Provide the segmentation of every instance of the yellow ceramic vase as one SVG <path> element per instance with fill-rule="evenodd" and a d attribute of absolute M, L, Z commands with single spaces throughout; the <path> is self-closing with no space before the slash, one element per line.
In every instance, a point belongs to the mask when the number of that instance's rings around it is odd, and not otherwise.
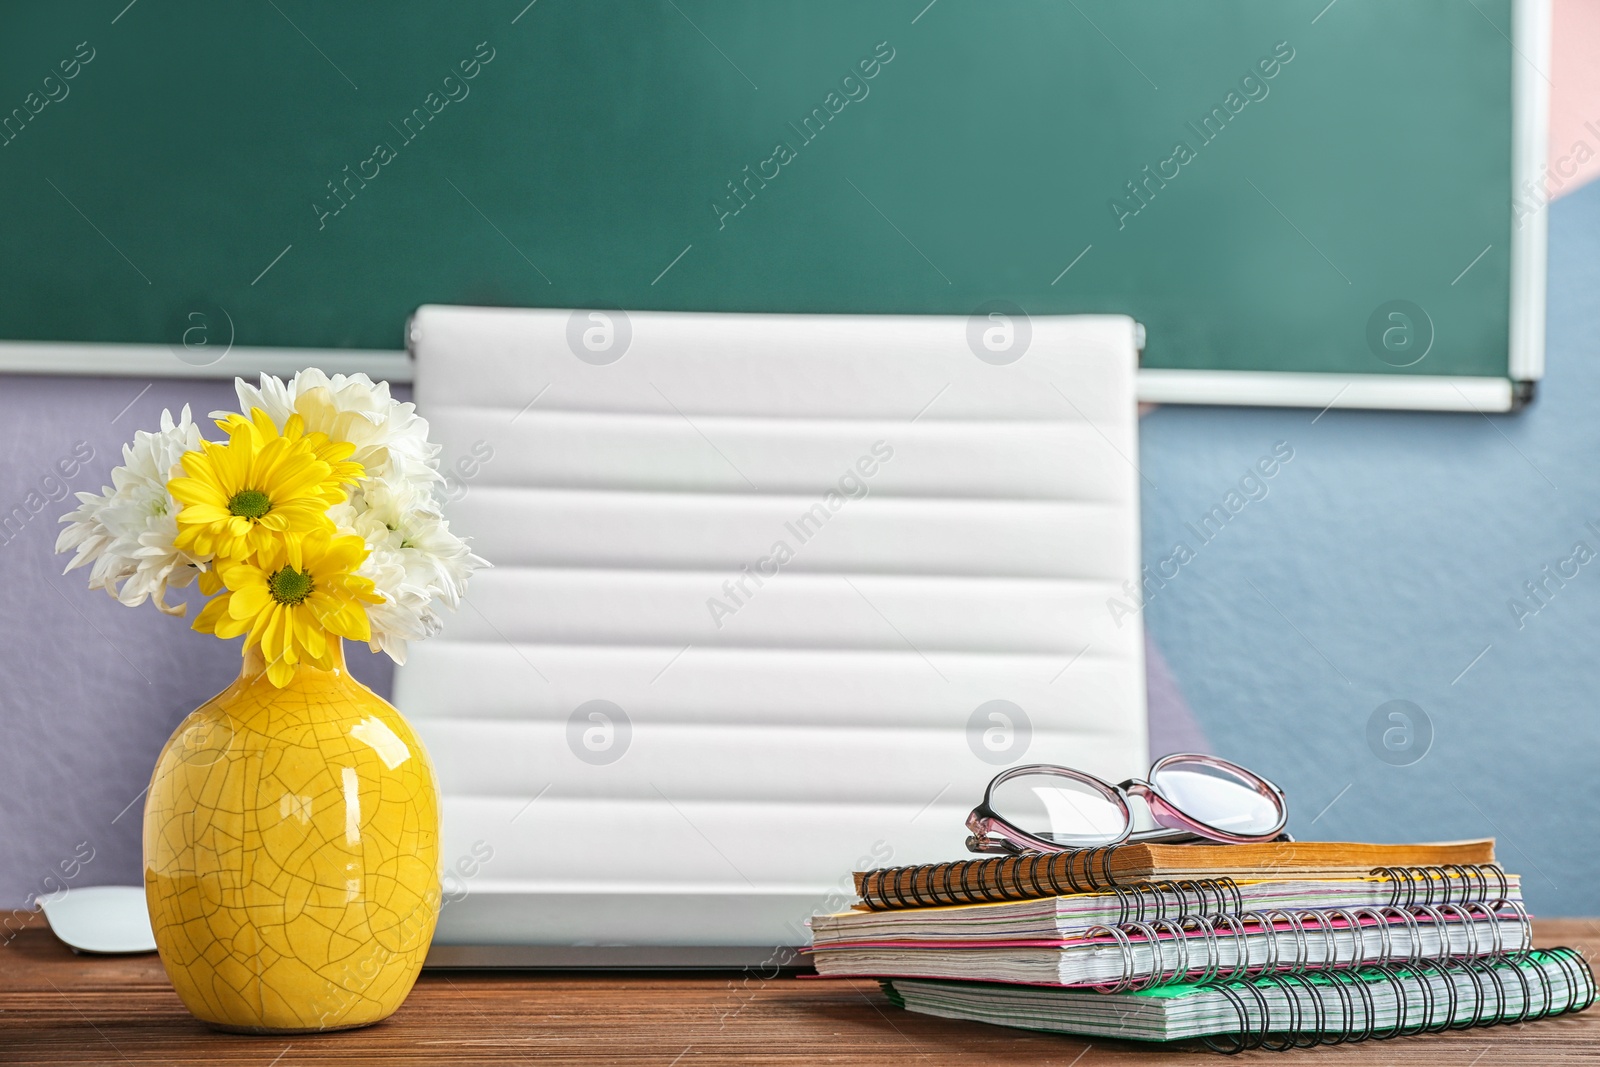
<path fill-rule="evenodd" d="M 213 1027 L 232 1031 L 290 1033 L 368 1026 L 394 1013 L 412 988 L 430 943 L 440 904 L 439 805 L 436 777 L 424 748 L 398 711 L 348 674 L 341 650 L 332 671 L 300 666 L 289 685 L 279 690 L 267 680 L 259 651 L 248 652 L 239 679 L 184 720 L 158 758 L 146 802 L 143 836 L 146 892 L 152 925 L 165 970 L 188 1010 Z"/>

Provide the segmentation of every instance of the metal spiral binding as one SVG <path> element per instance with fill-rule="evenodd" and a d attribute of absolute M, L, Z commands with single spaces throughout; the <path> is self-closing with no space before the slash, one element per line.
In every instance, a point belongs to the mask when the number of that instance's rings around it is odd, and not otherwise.
<path fill-rule="evenodd" d="M 1294 972 L 1206 982 L 1200 988 L 1222 994 L 1236 1015 L 1236 1029 L 1201 1039 L 1209 1049 L 1229 1054 L 1257 1048 L 1277 1051 L 1473 1027 L 1527 1022 L 1586 1008 L 1596 999 L 1595 977 L 1580 953 L 1565 947 L 1541 950 L 1529 949 L 1470 959 L 1424 959 L 1408 965 L 1375 965 L 1360 971 L 1329 971 L 1315 979 Z M 1386 984 L 1392 993 L 1396 1016 L 1392 1025 L 1379 1030 L 1373 988 Z M 1565 977 L 1566 996 L 1559 1000 L 1547 974 L 1536 963 L 1553 962 Z M 1337 1000 L 1340 1018 L 1338 1026 L 1330 1025 L 1324 991 L 1331 991 Z M 1282 1026 L 1274 1028 L 1271 1011 L 1280 996 L 1287 1016 Z M 1421 1003 L 1413 1006 L 1407 994 L 1407 978 L 1422 978 L 1411 990 L 1420 994 Z M 1508 1013 L 1514 978 L 1521 1011 Z M 1464 975 L 1471 981 L 1464 998 L 1455 979 Z M 1437 990 L 1429 974 L 1442 979 Z"/>
<path fill-rule="evenodd" d="M 1072 865 L 1079 855 L 1083 856 L 1084 866 L 1084 877 L 1090 891 L 1098 892 L 1114 888 L 1116 884 L 1111 867 L 1111 861 L 1119 845 L 1094 847 L 1073 853 L 1067 864 L 1070 879 Z M 1094 870 L 1095 863 L 1100 863 L 1102 870 L 1101 877 L 1097 879 Z"/>
<path fill-rule="evenodd" d="M 997 902 L 1037 898 L 1038 894 L 1023 887 L 1044 885 L 1055 895 L 1118 890 L 1111 864 L 1120 844 L 1050 853 L 1027 852 L 1012 856 L 882 868 L 866 873 L 860 895 L 869 908 L 880 910 L 917 907 L 932 903 L 941 905 Z M 994 874 L 993 884 L 985 884 L 988 873 Z M 926 879 L 926 889 L 917 888 Z"/>
<path fill-rule="evenodd" d="M 1052 853 L 1028 852 L 1013 856 L 883 868 L 868 873 L 863 885 L 862 899 L 873 909 L 907 908 L 933 904 L 964 904 L 1029 899 L 1036 895 L 1024 886 L 1045 886 L 1055 895 L 1095 892 L 1115 892 L 1123 902 L 1124 922 L 1241 910 L 1239 886 L 1230 878 L 1140 883 L 1134 886 L 1117 886 L 1111 864 L 1120 844 Z M 1492 904 L 1510 897 L 1510 880 L 1497 864 L 1469 865 L 1448 864 L 1436 866 L 1377 867 L 1369 875 L 1394 883 L 1388 906 L 1406 908 L 1452 904 Z M 1158 898 L 1151 903 L 1133 894 L 1153 892 Z M 1166 906 L 1166 893 L 1176 898 L 1176 908 Z M 1194 907 L 1189 907 L 1188 894 L 1195 894 Z M 986 884 L 986 874 L 995 875 L 993 884 Z M 1136 902 L 1138 911 L 1127 910 Z M 926 879 L 926 889 L 917 888 Z"/>
<path fill-rule="evenodd" d="M 1264 975 L 1298 975 L 1356 968 L 1417 967 L 1432 963 L 1501 956 L 1531 950 L 1531 930 L 1527 914 L 1521 903 L 1501 901 L 1492 903 L 1422 905 L 1411 909 L 1396 906 L 1294 910 L 1287 909 L 1127 921 L 1090 927 L 1083 937 L 1098 942 L 1096 952 L 1117 951 L 1121 962 L 1117 978 L 1093 987 L 1103 992 L 1135 991 L 1178 982 L 1201 982 Z M 1521 932 L 1517 945 L 1507 945 L 1503 925 L 1514 918 Z M 1423 932 L 1430 927 L 1438 934 L 1439 948 L 1425 954 Z M 1272 931 L 1256 945 L 1261 957 L 1252 960 L 1249 936 Z M 1339 933 L 1350 932 L 1350 956 L 1342 959 Z M 1141 973 L 1137 958 L 1142 949 L 1149 951 L 1150 965 Z M 1369 956 L 1368 933 L 1377 934 L 1377 951 Z M 1453 947 L 1457 930 L 1465 944 L 1459 951 Z M 1224 946 L 1231 942 L 1230 962 L 1223 962 Z"/>
<path fill-rule="evenodd" d="M 1141 882 L 1130 886 L 1117 886 L 1107 890 L 1118 898 L 1119 923 L 1142 922 L 1160 919 L 1174 919 L 1194 915 L 1234 914 L 1243 910 L 1243 897 L 1238 885 L 1231 877 L 1188 881 Z"/>
<path fill-rule="evenodd" d="M 1026 853 L 1011 857 L 884 868 L 869 872 L 862 885 L 862 899 L 872 908 L 883 911 L 931 904 L 950 905 L 1033 899 L 1038 895 L 1022 887 L 1033 885 L 1047 888 L 1054 895 L 1104 891 L 1116 895 L 1120 923 L 1242 911 L 1244 901 L 1238 884 L 1231 878 L 1145 882 L 1120 886 L 1112 882 L 1111 861 L 1116 845 L 1067 853 Z M 994 885 L 985 885 L 985 873 L 995 872 Z"/>
<path fill-rule="evenodd" d="M 1371 870 L 1369 875 L 1393 882 L 1394 886 L 1389 905 L 1395 907 L 1475 902 L 1484 903 L 1506 899 L 1510 894 L 1510 881 L 1501 867 L 1493 863 L 1480 865 L 1445 864 L 1440 866 L 1380 867 Z M 1491 889 L 1491 878 L 1496 885 Z"/>

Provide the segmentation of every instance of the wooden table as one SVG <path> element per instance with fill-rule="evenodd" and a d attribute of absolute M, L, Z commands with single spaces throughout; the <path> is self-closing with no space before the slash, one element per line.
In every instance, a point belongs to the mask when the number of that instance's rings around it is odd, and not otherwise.
<path fill-rule="evenodd" d="M 1126 1043 L 1084 1041 L 914 1015 L 891 1007 L 872 982 L 785 977 L 764 981 L 737 974 L 587 974 L 426 972 L 398 1014 L 373 1028 L 325 1035 L 259 1039 L 214 1033 L 189 1016 L 168 984 L 157 957 L 75 957 L 37 918 L 0 951 L 0 1064 L 200 1063 L 257 1067 L 382 1064 L 619 1064 L 664 1067 L 771 1064 L 989 1064 L 1094 1067 L 1133 1063 L 1222 1064 L 1214 1054 L 1150 1049 Z M 1585 1013 L 1532 1023 L 1288 1053 L 1252 1052 L 1241 1057 L 1277 1063 L 1426 1064 L 1430 1067 L 1494 1067 L 1499 1064 L 1554 1065 L 1600 1062 L 1599 1004 Z M 1535 924 L 1538 945 L 1572 944 L 1593 958 L 1600 949 L 1600 920 L 1551 920 Z"/>

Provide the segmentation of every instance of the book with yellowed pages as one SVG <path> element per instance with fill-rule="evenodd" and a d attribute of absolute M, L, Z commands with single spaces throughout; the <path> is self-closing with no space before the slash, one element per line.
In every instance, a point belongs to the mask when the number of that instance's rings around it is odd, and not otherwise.
<path fill-rule="evenodd" d="M 1252 844 L 1169 844 L 1138 842 L 1104 847 L 884 868 L 855 873 L 855 886 L 864 906 L 872 910 L 942 906 L 1015 900 L 1111 890 L 1151 882 L 1196 882 L 1221 879 L 1248 882 L 1367 877 L 1376 873 L 1420 885 L 1466 878 L 1503 877 L 1495 867 L 1493 838 L 1452 842 L 1413 844 L 1278 841 Z M 1425 903 L 1415 898 L 1401 903 Z"/>

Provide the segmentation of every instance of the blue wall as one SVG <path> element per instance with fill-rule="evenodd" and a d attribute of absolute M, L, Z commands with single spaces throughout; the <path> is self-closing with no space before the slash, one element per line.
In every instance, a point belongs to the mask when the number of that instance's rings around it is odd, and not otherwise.
<path fill-rule="evenodd" d="M 1497 836 L 1502 864 L 1523 875 L 1531 910 L 1544 915 L 1600 914 L 1600 713 L 1600 361 L 1600 184 L 1557 202 L 1551 209 L 1548 373 L 1535 404 L 1520 415 L 1413 414 L 1165 407 L 1143 420 L 1144 540 L 1146 563 L 1166 558 L 1180 539 L 1196 554 L 1145 606 L 1147 628 L 1215 751 L 1260 769 L 1286 788 L 1293 806 L 1292 830 L 1303 837 L 1397 841 Z M 1295 456 L 1268 484 L 1268 496 L 1249 503 L 1204 547 L 1185 526 L 1209 511 L 1276 442 L 1289 442 Z M 1423 757 L 1368 742 L 1368 718 L 1391 699 L 1414 702 L 1432 724 L 1432 745 Z M 1535 608 L 1524 587 L 1572 556 L 1579 540 L 1597 555 L 1563 585 L 1547 580 L 1546 607 L 1520 619 L 1507 604 L 1516 597 Z"/>

